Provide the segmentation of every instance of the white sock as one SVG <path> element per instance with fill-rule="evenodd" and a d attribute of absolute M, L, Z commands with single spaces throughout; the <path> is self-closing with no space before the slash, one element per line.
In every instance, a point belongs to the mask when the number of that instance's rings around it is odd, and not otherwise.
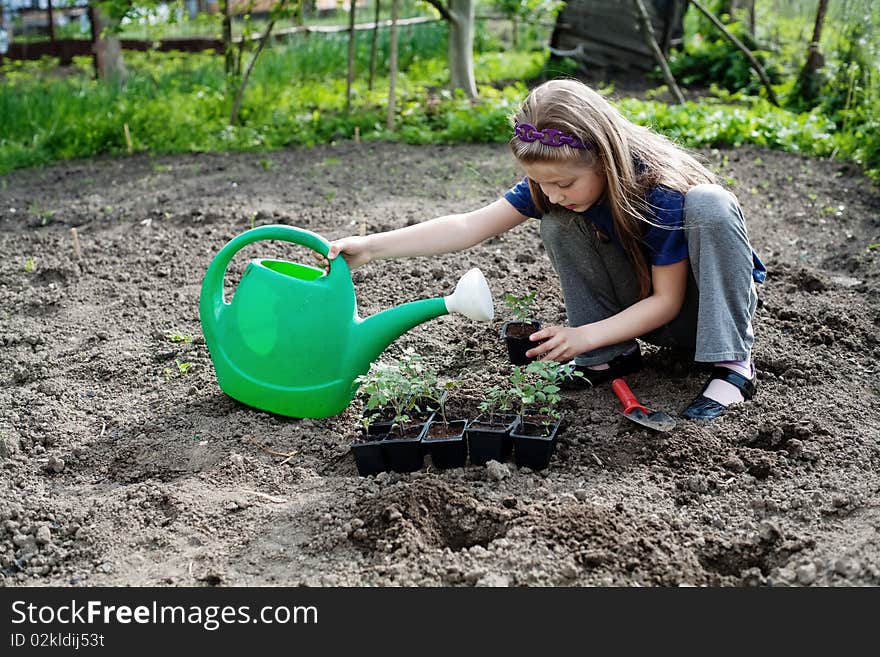
<path fill-rule="evenodd" d="M 743 402 L 744 398 L 739 388 L 725 381 L 716 379 L 711 381 L 703 395 L 708 398 L 718 402 L 726 407 L 732 404 Z M 722 367 L 732 370 L 749 379 L 753 378 L 754 374 L 754 368 L 749 359 L 742 361 L 727 361 L 714 363 L 715 366 Z"/>

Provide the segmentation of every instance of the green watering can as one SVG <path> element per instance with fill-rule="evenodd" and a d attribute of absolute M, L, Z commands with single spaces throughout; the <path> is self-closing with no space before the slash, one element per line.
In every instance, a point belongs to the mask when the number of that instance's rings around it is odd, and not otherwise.
<path fill-rule="evenodd" d="M 479 269 L 471 269 L 461 278 L 451 296 L 410 302 L 363 319 L 358 316 L 354 289 L 348 265 L 342 257 L 334 258 L 327 274 L 322 268 L 272 259 L 254 259 L 248 264 L 230 303 L 223 296 L 224 274 L 234 255 L 245 246 L 261 240 L 282 240 L 308 247 L 326 257 L 331 244 L 313 232 L 284 225 L 268 225 L 246 231 L 229 241 L 215 256 L 205 273 L 200 296 L 200 316 L 203 332 L 221 389 L 230 397 L 253 407 L 288 417 L 321 418 L 338 414 L 348 406 L 356 389 L 354 378 L 367 372 L 371 364 L 392 341 L 416 325 L 449 312 L 458 312 L 478 321 L 491 321 L 495 313 L 488 285 Z"/>

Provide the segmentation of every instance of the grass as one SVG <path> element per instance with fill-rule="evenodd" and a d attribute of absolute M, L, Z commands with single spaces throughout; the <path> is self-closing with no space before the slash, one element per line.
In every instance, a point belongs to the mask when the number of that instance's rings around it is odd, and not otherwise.
<path fill-rule="evenodd" d="M 122 87 L 92 80 L 90 58 L 76 58 L 75 67 L 59 76 L 54 60 L 9 63 L 3 67 L 0 105 L 0 172 L 67 159 L 129 152 L 124 127 L 128 124 L 132 151 L 156 154 L 236 150 L 263 151 L 292 146 L 310 146 L 354 137 L 356 130 L 362 140 L 388 139 L 412 143 L 501 142 L 508 140 L 510 115 L 528 90 L 523 81 L 574 72 L 568 61 L 548 72 L 546 50 L 500 51 L 501 43 L 483 27 L 477 30 L 475 68 L 480 95 L 476 102 L 447 90 L 446 24 L 437 23 L 401 28 L 395 131 L 386 131 L 388 32 L 380 31 L 377 68 L 381 73 L 370 89 L 367 79 L 371 41 L 358 38 L 351 112 L 345 112 L 347 35 L 295 36 L 266 50 L 257 64 L 240 110 L 241 124 L 228 126 L 230 103 L 222 58 L 211 51 L 193 54 L 126 51 L 125 58 L 131 75 Z M 827 157 L 832 155 L 861 164 L 876 180 L 880 177 L 880 94 L 869 71 L 860 76 L 849 97 L 834 107 L 777 108 L 758 95 L 715 89 L 713 96 L 675 107 L 650 99 L 623 99 L 616 104 L 632 121 L 650 126 L 689 147 L 734 147 L 747 143 Z M 272 171 L 272 159 L 267 155 L 258 161 L 263 170 Z M 171 165 L 155 164 L 155 173 L 171 171 Z"/>

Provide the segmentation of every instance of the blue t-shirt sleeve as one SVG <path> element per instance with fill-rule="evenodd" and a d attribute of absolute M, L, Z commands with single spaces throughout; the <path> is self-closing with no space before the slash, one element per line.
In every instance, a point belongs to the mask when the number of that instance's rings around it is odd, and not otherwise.
<path fill-rule="evenodd" d="M 527 177 L 505 193 L 504 198 L 519 212 L 525 216 L 535 218 L 541 218 L 541 214 L 534 205 Z"/>
<path fill-rule="evenodd" d="M 651 223 L 646 227 L 642 240 L 645 246 L 645 254 L 652 265 L 662 266 L 677 263 L 689 257 L 684 227 L 684 195 L 679 192 L 656 186 L 649 192 L 647 199 L 651 213 L 647 218 Z"/>

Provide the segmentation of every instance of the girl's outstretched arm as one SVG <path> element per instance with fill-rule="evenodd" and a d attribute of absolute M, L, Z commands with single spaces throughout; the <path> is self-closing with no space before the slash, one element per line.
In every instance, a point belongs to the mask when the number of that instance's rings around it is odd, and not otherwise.
<path fill-rule="evenodd" d="M 429 256 L 463 250 L 510 229 L 524 222 L 527 218 L 519 213 L 506 199 L 500 199 L 488 205 L 466 213 L 442 216 L 414 225 L 386 232 L 363 236 L 352 236 L 333 241 L 327 257 L 331 260 L 341 253 L 351 267 L 356 267 L 376 259 L 384 259 L 419 256 Z"/>
<path fill-rule="evenodd" d="M 621 343 L 644 335 L 660 327 L 674 319 L 680 311 L 684 301 L 689 269 L 689 259 L 672 264 L 652 267 L 652 294 L 620 312 L 606 319 L 579 327 L 548 326 L 530 335 L 532 341 L 547 340 L 544 343 L 526 352 L 526 356 L 561 362 L 567 362 L 579 354 L 606 346 Z"/>

